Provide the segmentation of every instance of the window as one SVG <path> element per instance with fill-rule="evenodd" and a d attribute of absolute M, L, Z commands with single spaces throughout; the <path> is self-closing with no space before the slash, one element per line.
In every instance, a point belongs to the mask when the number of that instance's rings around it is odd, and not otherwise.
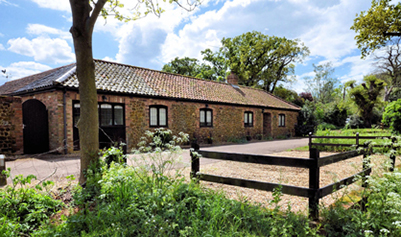
<path fill-rule="evenodd" d="M 279 127 L 285 127 L 285 115 L 283 114 L 279 114 Z"/>
<path fill-rule="evenodd" d="M 122 105 L 116 104 L 105 103 L 101 103 L 98 105 L 99 111 L 99 122 L 100 126 L 123 126 L 124 124 L 124 109 Z"/>
<path fill-rule="evenodd" d="M 247 127 L 253 127 L 253 112 L 245 112 L 244 115 L 244 126 Z"/>
<path fill-rule="evenodd" d="M 167 107 L 163 106 L 150 106 L 149 109 L 150 117 L 149 115 L 150 127 L 167 127 Z"/>
<path fill-rule="evenodd" d="M 212 127 L 213 125 L 213 114 L 211 109 L 200 109 L 200 127 Z"/>

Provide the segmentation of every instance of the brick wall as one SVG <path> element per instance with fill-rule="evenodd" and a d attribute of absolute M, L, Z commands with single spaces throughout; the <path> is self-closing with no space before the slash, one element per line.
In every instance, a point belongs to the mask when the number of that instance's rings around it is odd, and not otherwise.
<path fill-rule="evenodd" d="M 20 97 L 0 96 L 0 154 L 23 154 L 23 136 L 22 113 L 22 103 Z"/>
<path fill-rule="evenodd" d="M 262 109 L 228 105 L 211 104 L 207 103 L 184 102 L 173 100 L 169 100 L 113 95 L 98 94 L 98 102 L 120 103 L 125 105 L 125 114 L 126 140 L 129 150 L 134 148 L 145 131 L 153 128 L 149 128 L 149 105 L 162 105 L 168 107 L 168 128 L 177 133 L 182 131 L 189 134 L 191 139 L 195 138 L 201 143 L 207 143 L 208 137 L 212 137 L 214 142 L 225 142 L 229 140 L 247 137 L 257 138 L 259 134 L 263 134 L 263 113 L 270 113 L 271 117 L 271 125 L 270 132 L 267 136 L 275 138 L 279 136 L 291 136 L 295 135 L 294 126 L 297 121 L 298 112 L 290 111 L 274 110 L 264 109 L 262 114 Z M 63 93 L 60 91 L 52 91 L 24 98 L 24 101 L 31 98 L 35 98 L 43 102 L 48 109 L 49 115 L 49 131 L 50 149 L 54 149 L 63 145 L 64 134 L 63 119 Z M 67 144 L 69 153 L 73 152 L 73 127 L 72 108 L 74 100 L 79 100 L 79 94 L 76 92 L 66 92 L 67 130 Z M 213 110 L 213 127 L 200 127 L 199 121 L 200 114 L 199 109 L 206 108 Z M 254 122 L 253 127 L 244 127 L 244 111 L 253 112 Z M 286 122 L 285 127 L 278 127 L 278 118 L 279 114 L 285 114 L 286 118 Z"/>
<path fill-rule="evenodd" d="M 30 99 L 35 99 L 41 101 L 45 105 L 48 112 L 49 126 L 49 150 L 60 153 L 63 152 L 64 142 L 64 124 L 63 115 L 64 117 L 63 110 L 63 91 L 51 91 L 22 97 L 22 103 Z"/>

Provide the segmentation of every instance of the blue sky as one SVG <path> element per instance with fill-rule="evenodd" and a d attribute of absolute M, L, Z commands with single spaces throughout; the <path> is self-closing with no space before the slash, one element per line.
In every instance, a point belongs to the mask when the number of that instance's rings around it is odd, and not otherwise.
<path fill-rule="evenodd" d="M 233 37 L 249 31 L 259 31 L 268 35 L 274 35 L 291 39 L 299 39 L 310 49 L 311 53 L 304 63 L 296 66 L 295 72 L 297 81 L 288 86 L 300 93 L 305 90 L 304 77 L 314 75 L 312 64 L 331 62 L 335 68 L 335 76 L 342 82 L 350 80 L 362 80 L 363 76 L 373 72 L 372 57 L 362 60 L 354 40 L 355 32 L 350 29 L 357 13 L 370 8 L 370 1 L 338 0 L 244 0 L 218 1 L 204 0 L 202 5 L 192 12 L 188 12 L 173 5 L 162 5 L 165 11 L 160 18 L 152 16 L 128 23 L 122 23 L 110 18 L 107 22 L 99 18 L 93 37 L 93 49 L 95 58 L 159 70 L 167 63 L 176 57 L 192 57 L 201 59 L 200 52 L 207 48 L 217 50 L 223 37 Z M 0 70 L 6 69 L 8 77 L 0 72 L 0 84 L 29 75 L 74 62 L 75 58 L 71 36 L 69 32 L 71 25 L 71 12 L 68 0 L 0 0 L 1 13 L 0 18 Z M 138 1 L 122 0 L 128 10 Z"/>

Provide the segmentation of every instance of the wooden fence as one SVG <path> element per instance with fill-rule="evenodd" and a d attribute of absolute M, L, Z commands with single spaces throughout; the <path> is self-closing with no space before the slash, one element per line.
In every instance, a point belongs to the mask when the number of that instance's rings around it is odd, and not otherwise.
<path fill-rule="evenodd" d="M 370 147 L 387 147 L 391 149 L 400 148 L 394 144 L 398 142 L 396 137 L 388 136 L 361 136 L 357 132 L 355 136 L 320 136 L 312 135 L 312 133 L 309 133 L 309 151 L 312 147 L 327 146 L 341 146 L 350 147 L 355 146 L 356 149 L 362 146 L 366 146 L 368 144 L 361 143 L 360 140 L 365 139 L 371 140 L 382 139 L 391 139 L 391 145 L 381 145 L 379 144 L 373 145 Z M 317 138 L 324 139 L 348 139 L 355 140 L 355 144 L 322 143 L 319 143 L 313 142 L 312 138 L 313 139 L 319 139 Z M 390 167 L 390 171 L 394 171 L 396 157 L 394 153 L 392 153 L 391 155 L 390 153 L 390 158 L 392 166 Z"/>
<path fill-rule="evenodd" d="M 311 148 L 309 152 L 309 159 L 305 158 L 282 157 L 263 155 L 258 155 L 205 151 L 196 149 L 190 151 L 191 159 L 191 177 L 200 180 L 225 184 L 267 191 L 273 191 L 274 188 L 282 187 L 282 193 L 297 196 L 309 198 L 309 214 L 313 219 L 317 219 L 319 214 L 318 210 L 319 200 L 320 199 L 340 189 L 346 185 L 350 185 L 356 181 L 356 177 L 363 176 L 363 187 L 366 183 L 366 178 L 371 172 L 369 165 L 369 159 L 367 159 L 370 153 L 371 149 L 366 148 L 323 157 L 321 157 L 317 148 Z M 200 170 L 199 159 L 202 157 L 216 159 L 258 164 L 284 166 L 290 167 L 305 168 L 309 169 L 309 188 L 273 183 L 245 179 L 226 177 L 201 173 Z M 321 188 L 319 187 L 320 175 L 320 167 L 355 157 L 363 154 L 363 164 L 362 171 L 352 176 L 326 186 Z M 201 157 L 196 155 L 197 152 Z"/>

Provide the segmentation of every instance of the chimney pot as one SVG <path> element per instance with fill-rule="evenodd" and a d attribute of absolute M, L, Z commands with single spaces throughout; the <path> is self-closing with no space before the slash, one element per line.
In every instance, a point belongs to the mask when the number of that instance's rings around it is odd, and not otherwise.
<path fill-rule="evenodd" d="M 230 75 L 227 76 L 227 83 L 234 85 L 238 85 L 238 77 L 235 73 L 231 72 Z"/>

